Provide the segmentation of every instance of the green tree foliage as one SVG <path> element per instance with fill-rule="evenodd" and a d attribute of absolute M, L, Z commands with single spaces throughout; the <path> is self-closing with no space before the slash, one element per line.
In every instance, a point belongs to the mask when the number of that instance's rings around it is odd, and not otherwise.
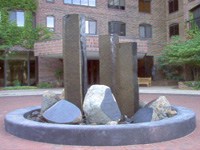
<path fill-rule="evenodd" d="M 188 37 L 190 38 L 186 40 L 181 40 L 179 36 L 173 37 L 172 36 L 173 39 L 171 43 L 167 45 L 165 49 L 163 50 L 163 54 L 159 59 L 159 68 L 165 71 L 163 72 L 166 74 L 167 74 L 172 77 L 177 73 L 177 71 L 175 67 L 181 67 L 183 68 L 187 66 L 188 67 L 192 70 L 193 74 L 193 78 L 196 79 L 199 77 L 200 59 L 200 32 L 190 30 L 189 32 L 192 33 L 192 36 Z"/>
<path fill-rule="evenodd" d="M 41 40 L 48 39 L 51 37 L 52 33 L 50 30 L 45 27 L 40 26 L 36 28 L 34 28 L 33 23 L 33 13 L 35 13 L 38 5 L 37 0 L 0 0 L 0 50 L 9 50 L 9 48 L 14 46 L 15 45 L 20 45 L 28 49 L 32 49 L 34 45 L 34 42 Z M 24 27 L 18 27 L 16 22 L 10 23 L 9 16 L 10 18 L 8 11 L 11 11 L 9 10 L 14 11 L 19 10 L 23 10 L 25 13 L 25 23 Z"/>

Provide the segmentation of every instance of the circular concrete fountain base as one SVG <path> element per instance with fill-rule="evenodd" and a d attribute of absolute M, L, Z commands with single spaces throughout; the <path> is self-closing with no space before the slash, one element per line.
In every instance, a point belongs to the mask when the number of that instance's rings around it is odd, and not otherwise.
<path fill-rule="evenodd" d="M 41 108 L 39 106 L 35 107 L 31 107 L 17 110 L 7 114 L 5 118 L 5 128 L 7 132 L 18 137 L 25 139 L 34 141 L 51 143 L 55 144 L 72 145 L 97 146 L 113 146 L 124 145 L 145 144 L 166 141 L 176 139 L 187 135 L 196 129 L 196 120 L 194 111 L 190 109 L 178 106 L 172 106 L 179 114 L 169 119 L 159 121 L 144 123 L 131 124 L 113 125 L 68 125 L 64 124 L 42 123 L 29 120 L 24 117 L 31 112 Z"/>

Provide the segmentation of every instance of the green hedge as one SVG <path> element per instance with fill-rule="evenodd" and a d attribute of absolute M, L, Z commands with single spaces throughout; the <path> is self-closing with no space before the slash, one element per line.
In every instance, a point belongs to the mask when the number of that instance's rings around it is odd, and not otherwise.
<path fill-rule="evenodd" d="M 183 83 L 190 87 L 192 87 L 197 90 L 200 90 L 200 81 L 188 81 Z"/>
<path fill-rule="evenodd" d="M 4 90 L 15 90 L 28 89 L 37 89 L 39 87 L 31 86 L 14 86 L 10 87 L 5 87 Z"/>

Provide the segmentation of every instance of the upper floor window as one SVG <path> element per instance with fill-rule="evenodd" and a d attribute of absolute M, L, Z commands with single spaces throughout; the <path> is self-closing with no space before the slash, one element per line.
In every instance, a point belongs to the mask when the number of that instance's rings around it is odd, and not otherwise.
<path fill-rule="evenodd" d="M 53 4 L 54 0 L 45 0 L 48 2 L 52 2 Z"/>
<path fill-rule="evenodd" d="M 11 23 L 13 23 L 15 20 L 17 24 L 17 26 L 22 26 L 23 28 L 25 20 L 24 16 L 24 12 L 22 11 L 9 11 L 10 17 L 11 18 L 9 18 Z"/>
<path fill-rule="evenodd" d="M 141 12 L 150 13 L 151 11 L 151 0 L 139 0 L 139 12 Z"/>
<path fill-rule="evenodd" d="M 152 26 L 148 24 L 140 24 L 139 27 L 140 37 L 143 38 L 152 38 Z"/>
<path fill-rule="evenodd" d="M 176 24 L 171 24 L 169 27 L 169 34 L 170 38 L 173 36 L 179 35 L 179 24 L 175 23 Z"/>
<path fill-rule="evenodd" d="M 45 19 L 47 19 L 47 29 L 48 27 L 51 31 L 55 31 L 54 22 L 54 17 L 53 16 L 49 16 Z"/>
<path fill-rule="evenodd" d="M 85 21 L 85 30 L 86 34 L 96 35 L 97 33 L 97 22 L 92 20 L 88 20 L 90 21 Z"/>
<path fill-rule="evenodd" d="M 125 10 L 125 0 L 108 0 L 108 7 L 111 8 L 118 9 Z"/>
<path fill-rule="evenodd" d="M 190 18 L 193 20 L 191 20 L 191 24 L 192 26 L 190 27 L 195 28 L 197 25 L 200 29 L 200 6 L 196 7 L 196 8 L 192 10 L 192 14 L 194 16 Z"/>
<path fill-rule="evenodd" d="M 178 0 L 169 0 L 169 13 L 172 13 L 178 11 Z"/>
<path fill-rule="evenodd" d="M 126 24 L 122 22 L 114 21 L 110 22 L 109 23 L 109 34 L 118 34 L 120 36 L 125 36 L 126 34 Z"/>
<path fill-rule="evenodd" d="M 64 3 L 67 4 L 71 4 L 78 5 L 87 6 L 96 7 L 96 0 L 64 0 Z"/>

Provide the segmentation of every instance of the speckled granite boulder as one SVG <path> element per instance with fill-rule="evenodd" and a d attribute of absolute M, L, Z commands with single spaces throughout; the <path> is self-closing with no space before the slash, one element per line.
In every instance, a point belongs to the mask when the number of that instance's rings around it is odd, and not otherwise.
<path fill-rule="evenodd" d="M 168 118 L 168 114 L 171 114 L 172 112 L 170 103 L 168 101 L 165 96 L 160 96 L 160 97 L 150 102 L 146 105 L 144 106 L 147 107 L 152 108 L 155 112 L 157 115 L 154 120 L 157 121 L 155 120 L 160 120 Z M 157 117 L 158 115 L 158 119 Z"/>
<path fill-rule="evenodd" d="M 89 124 L 93 123 L 100 124 L 105 124 L 111 121 L 119 121 L 121 118 L 121 113 L 120 111 L 117 103 L 114 96 L 113 95 L 110 88 L 106 86 L 102 85 L 94 85 L 90 87 L 86 95 L 84 100 L 83 109 L 85 113 L 86 117 L 86 120 Z"/>
<path fill-rule="evenodd" d="M 146 104 L 146 103 L 141 100 L 139 100 L 139 106 L 140 108 L 144 108 Z"/>
<path fill-rule="evenodd" d="M 42 114 L 49 108 L 57 102 L 61 100 L 59 97 L 60 96 L 58 96 L 54 93 L 50 91 L 45 91 L 43 94 L 43 101 L 42 102 L 40 114 Z"/>
<path fill-rule="evenodd" d="M 57 123 L 65 124 L 70 123 L 80 123 L 82 120 L 82 114 L 79 108 L 73 104 L 65 100 L 61 100 L 55 104 L 43 113 L 43 117 L 50 122 Z"/>
<path fill-rule="evenodd" d="M 65 90 L 63 89 L 60 96 L 60 99 L 63 100 L 65 99 Z"/>

